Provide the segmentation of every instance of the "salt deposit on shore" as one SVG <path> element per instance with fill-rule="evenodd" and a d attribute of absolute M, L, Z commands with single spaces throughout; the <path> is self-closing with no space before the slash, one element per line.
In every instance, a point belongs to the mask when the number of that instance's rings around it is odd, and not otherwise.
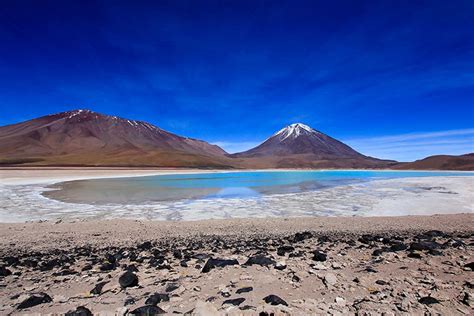
<path fill-rule="evenodd" d="M 100 205 L 69 203 L 46 198 L 42 194 L 50 183 L 72 180 L 111 177 L 124 177 L 179 173 L 204 173 L 224 171 L 194 170 L 101 170 L 77 169 L 73 170 L 0 170 L 2 181 L 0 185 L 0 222 L 18 222 L 31 220 L 78 219 L 105 219 L 122 218 L 160 220 L 192 220 L 238 218 L 324 216 L 386 216 L 409 215 L 449 214 L 474 212 L 474 177 L 428 177 L 379 180 L 356 184 L 339 186 L 316 191 L 287 194 L 264 195 L 258 198 L 224 198 L 171 201 L 162 201 L 144 204 L 120 204 Z"/>

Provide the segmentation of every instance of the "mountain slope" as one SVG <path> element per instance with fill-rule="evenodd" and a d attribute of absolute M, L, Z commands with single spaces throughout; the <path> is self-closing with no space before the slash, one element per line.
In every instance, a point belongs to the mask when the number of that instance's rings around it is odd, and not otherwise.
<path fill-rule="evenodd" d="M 179 136 L 168 132 L 148 123 L 105 115 L 88 110 L 75 110 L 46 116 L 9 126 L 0 127 L 0 156 L 3 163 L 22 162 L 33 164 L 83 165 L 164 166 L 176 167 L 221 166 L 228 166 L 226 152 L 219 147 L 203 141 Z"/>
<path fill-rule="evenodd" d="M 292 168 L 296 167 L 301 168 L 365 168 L 389 166 L 394 161 L 386 161 L 364 156 L 345 144 L 329 136 L 301 123 L 294 123 L 278 131 L 260 145 L 247 151 L 230 155 L 231 157 L 244 159 L 243 164 L 248 165 L 257 164 L 261 167 L 265 165 L 269 167 L 283 168 L 285 167 Z"/>
<path fill-rule="evenodd" d="M 467 171 L 470 170 L 474 170 L 474 153 L 467 154 L 458 156 L 448 155 L 440 155 L 430 156 L 426 158 L 412 162 L 406 163 L 402 163 L 398 164 L 394 167 L 395 169 L 416 170 L 463 170 Z"/>
<path fill-rule="evenodd" d="M 300 123 L 296 123 L 288 126 L 280 130 L 258 146 L 245 152 L 234 154 L 233 157 L 253 157 L 276 156 L 283 156 L 297 154 L 312 154 L 322 159 L 331 157 L 363 157 L 362 155 L 343 143 L 320 132 L 313 129 L 306 125 Z"/>

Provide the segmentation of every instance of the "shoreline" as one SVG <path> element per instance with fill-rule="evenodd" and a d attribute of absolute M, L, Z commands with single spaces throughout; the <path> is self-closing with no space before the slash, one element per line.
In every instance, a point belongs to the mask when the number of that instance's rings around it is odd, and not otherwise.
<path fill-rule="evenodd" d="M 9 223 L 44 220 L 64 220 L 128 218 L 144 220 L 177 221 L 193 221 L 214 218 L 218 219 L 245 218 L 332 216 L 363 216 L 361 217 L 470 213 L 474 213 L 474 178 L 470 174 L 463 176 L 423 177 L 380 179 L 348 185 L 337 186 L 314 191 L 296 193 L 265 195 L 257 199 L 222 198 L 210 199 L 198 199 L 186 202 L 180 201 L 167 201 L 139 204 L 81 204 L 44 197 L 42 192 L 50 190 L 44 187 L 55 183 L 86 179 L 133 177 L 174 174 L 187 174 L 229 172 L 225 170 L 168 169 L 168 170 L 71 170 L 50 171 L 40 170 L 5 171 L 0 169 L 0 200 L 4 201 L 0 208 L 0 222 Z M 250 172 L 247 170 L 231 172 Z M 255 170 L 263 172 L 268 170 Z M 277 172 L 286 170 L 273 170 Z"/>
<path fill-rule="evenodd" d="M 404 170 L 382 169 L 209 169 L 187 168 L 130 168 L 126 167 L 122 168 L 118 167 L 21 167 L 0 167 L 0 174 L 1 184 L 6 185 L 29 184 L 55 184 L 60 182 L 80 180 L 132 177 L 181 174 L 198 174 L 223 173 L 246 172 L 303 172 L 312 171 L 316 172 L 335 171 L 343 172 L 348 171 L 362 172 L 366 171 L 383 172 L 428 172 L 437 173 L 441 172 L 452 173 L 469 173 L 474 174 L 474 171 L 450 170 Z M 74 174 L 78 172 L 84 172 L 89 174 L 85 175 Z M 57 173 L 57 175 L 51 175 L 51 173 Z M 24 172 L 29 170 L 29 174 Z"/>

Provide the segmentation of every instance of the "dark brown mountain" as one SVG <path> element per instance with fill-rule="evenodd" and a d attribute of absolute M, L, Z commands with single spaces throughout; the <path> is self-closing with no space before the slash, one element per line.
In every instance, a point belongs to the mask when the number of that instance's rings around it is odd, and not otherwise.
<path fill-rule="evenodd" d="M 230 158 L 225 157 L 226 152 L 219 147 L 203 141 L 179 136 L 163 130 L 149 123 L 105 115 L 88 110 L 75 110 L 46 116 L 16 124 L 0 127 L 0 163 L 5 164 L 15 164 L 22 163 L 40 165 L 146 166 L 179 167 L 228 167 Z"/>
<path fill-rule="evenodd" d="M 470 170 L 474 170 L 474 153 L 471 153 L 463 155 L 458 156 L 448 155 L 438 155 L 432 156 L 419 160 L 413 162 L 396 164 L 395 169 L 416 170 L 463 170 L 467 171 Z"/>
<path fill-rule="evenodd" d="M 306 125 L 299 123 L 295 123 L 288 126 L 280 130 L 258 146 L 245 152 L 230 155 L 231 157 L 244 159 L 242 164 L 251 166 L 254 165 L 261 167 L 265 166 L 281 168 L 375 168 L 386 167 L 396 162 L 393 161 L 381 160 L 365 156 L 343 143 Z"/>

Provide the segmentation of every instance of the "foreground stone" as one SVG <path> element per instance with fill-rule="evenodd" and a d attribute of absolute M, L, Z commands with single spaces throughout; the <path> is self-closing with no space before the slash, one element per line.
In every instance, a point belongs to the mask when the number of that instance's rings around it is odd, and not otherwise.
<path fill-rule="evenodd" d="M 273 305 L 281 305 L 288 306 L 288 303 L 278 296 L 276 295 L 269 295 L 262 299 L 268 304 Z"/>
<path fill-rule="evenodd" d="M 447 234 L 415 232 L 411 234 L 402 232 L 395 235 L 366 234 L 362 236 L 342 235 L 321 236 L 310 234 L 291 235 L 253 238 L 249 240 L 199 237 L 191 240 L 173 240 L 171 244 L 154 242 L 118 247 L 108 246 L 104 248 L 81 247 L 45 252 L 30 251 L 13 256 L 0 250 L 0 266 L 11 271 L 0 277 L 0 315 L 21 313 L 44 314 L 91 315 L 128 315 L 184 314 L 197 315 L 241 314 L 340 315 L 358 314 L 362 315 L 439 314 L 443 315 L 470 314 L 473 305 L 472 292 L 474 285 L 472 272 L 474 233 Z M 115 267 L 110 270 L 100 269 L 108 262 Z"/>
<path fill-rule="evenodd" d="M 138 285 L 138 278 L 133 272 L 127 271 L 121 275 L 119 279 L 119 283 L 122 288 L 124 288 L 136 286 Z"/>
<path fill-rule="evenodd" d="M 219 259 L 209 258 L 202 270 L 203 273 L 207 273 L 209 272 L 213 269 L 217 267 L 223 267 L 233 265 L 238 265 L 239 263 L 237 260 L 233 259 L 227 260 L 229 259 Z"/>
<path fill-rule="evenodd" d="M 17 309 L 24 309 L 32 307 L 41 304 L 48 303 L 52 302 L 52 301 L 51 297 L 47 294 L 42 292 L 34 294 L 30 295 L 18 305 Z"/>

